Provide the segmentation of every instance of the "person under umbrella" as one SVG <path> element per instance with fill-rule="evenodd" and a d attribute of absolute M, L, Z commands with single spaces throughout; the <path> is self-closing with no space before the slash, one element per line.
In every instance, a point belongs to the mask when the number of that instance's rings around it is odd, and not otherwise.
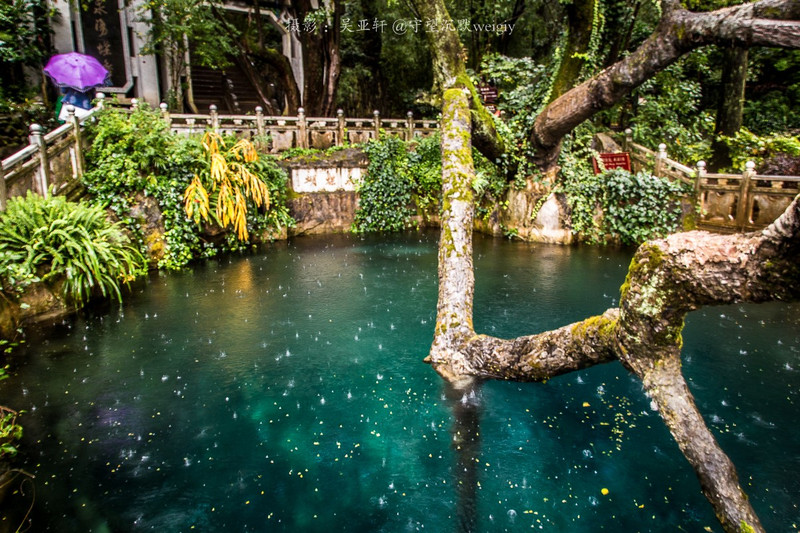
<path fill-rule="evenodd" d="M 91 102 L 93 98 L 95 88 L 108 84 L 109 71 L 94 57 L 74 52 L 53 56 L 44 68 L 44 72 L 48 75 L 61 90 L 62 94 L 56 108 L 58 118 L 62 123 L 67 119 L 66 105 L 74 105 L 77 117 L 86 116 L 92 107 Z"/>

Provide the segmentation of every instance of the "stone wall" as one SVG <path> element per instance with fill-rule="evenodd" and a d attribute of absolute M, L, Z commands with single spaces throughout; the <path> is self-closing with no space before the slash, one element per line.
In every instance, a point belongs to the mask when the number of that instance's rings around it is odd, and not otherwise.
<path fill-rule="evenodd" d="M 368 163 L 367 157 L 362 151 L 350 148 L 326 154 L 315 154 L 299 157 L 285 161 L 282 165 L 290 176 L 290 192 L 288 204 L 290 213 L 295 219 L 297 223 L 295 227 L 290 229 L 289 234 L 294 235 L 348 232 L 352 227 L 358 205 L 356 189 L 365 174 Z"/>
<path fill-rule="evenodd" d="M 560 193 L 551 193 L 551 187 L 544 184 L 528 181 L 524 189 L 510 189 L 507 196 L 508 207 L 500 212 L 499 221 L 500 227 L 515 232 L 517 237 L 527 241 L 560 244 L 571 244 L 573 240 L 573 235 L 568 223 L 569 217 L 569 209 L 564 195 Z"/>

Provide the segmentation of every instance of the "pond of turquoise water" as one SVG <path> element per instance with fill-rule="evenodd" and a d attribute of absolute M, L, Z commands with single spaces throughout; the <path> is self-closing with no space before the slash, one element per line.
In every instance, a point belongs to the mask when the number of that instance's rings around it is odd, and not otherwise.
<path fill-rule="evenodd" d="M 32 333 L 13 377 L 0 385 L 2 403 L 25 411 L 21 467 L 36 477 L 5 516 L 8 521 L 21 518 L 35 493 L 31 531 L 79 532 L 196 531 L 254 532 L 555 531 L 720 531 L 692 472 L 638 383 L 616 362 L 537 384 L 490 382 L 468 393 L 452 391 L 423 361 L 432 340 L 436 302 L 436 233 L 380 237 L 308 237 L 271 245 L 256 253 L 211 260 L 185 272 L 153 275 L 121 305 L 84 314 L 46 331 Z M 742 482 L 768 531 L 797 531 L 800 520 L 800 314 L 798 305 L 770 304 L 709 308 L 690 314 L 685 332 L 684 369 L 702 412 L 722 445 L 737 465 Z M 503 337 L 534 333 L 576 321 L 615 305 L 632 251 L 535 245 L 476 236 L 476 330 Z"/>

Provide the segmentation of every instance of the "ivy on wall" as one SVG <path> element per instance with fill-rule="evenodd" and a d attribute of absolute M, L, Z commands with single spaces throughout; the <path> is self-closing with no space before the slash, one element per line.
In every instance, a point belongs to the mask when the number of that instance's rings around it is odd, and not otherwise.
<path fill-rule="evenodd" d="M 560 189 L 565 192 L 571 211 L 572 231 L 591 243 L 603 243 L 617 238 L 621 243 L 633 245 L 674 232 L 680 227 L 682 216 L 681 199 L 691 192 L 687 185 L 654 176 L 646 172 L 633 173 L 620 169 L 616 169 L 600 174 L 583 175 L 581 179 L 573 178 L 562 183 Z"/>
<path fill-rule="evenodd" d="M 396 137 L 386 137 L 367 143 L 363 148 L 369 159 L 367 174 L 358 190 L 359 198 L 359 207 L 355 215 L 354 230 L 359 232 L 374 231 L 400 231 L 413 225 L 413 216 L 419 213 L 428 216 L 433 212 L 438 212 L 441 194 L 441 164 L 440 141 L 438 136 L 432 136 L 410 144 Z"/>

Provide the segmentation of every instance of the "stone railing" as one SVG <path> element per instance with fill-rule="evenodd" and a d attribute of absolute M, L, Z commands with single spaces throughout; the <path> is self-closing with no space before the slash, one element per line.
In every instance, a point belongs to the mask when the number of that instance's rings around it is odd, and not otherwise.
<path fill-rule="evenodd" d="M 346 118 L 340 109 L 335 117 L 306 118 L 302 107 L 296 117 L 266 116 L 259 106 L 252 115 L 220 115 L 215 105 L 210 106 L 209 114 L 174 114 L 169 112 L 166 103 L 160 105 L 162 116 L 174 133 L 183 134 L 201 133 L 209 129 L 225 134 L 232 134 L 260 140 L 260 144 L 273 153 L 295 148 L 311 148 L 324 149 L 334 146 L 363 143 L 384 135 L 398 136 L 406 140 L 428 136 L 438 131 L 438 121 L 434 119 L 415 119 L 410 111 L 404 119 L 382 118 L 377 110 L 371 118 Z M 78 119 L 72 106 L 68 106 L 68 119 L 65 124 L 45 135 L 41 126 L 34 124 L 30 126 L 29 146 L 3 160 L 0 166 L 0 211 L 5 209 L 7 198 L 26 194 L 30 189 L 44 196 L 52 193 L 68 195 L 79 188 L 80 179 L 84 171 L 84 143 L 81 126 L 96 112 L 104 106 L 105 96 L 98 92 L 96 106 L 84 117 Z M 134 98 L 131 105 L 140 105 Z"/>
<path fill-rule="evenodd" d="M 754 162 L 747 162 L 745 171 L 741 174 L 719 174 L 706 172 L 706 163 L 700 160 L 694 169 L 668 158 L 666 144 L 660 144 L 657 152 L 632 142 L 628 129 L 622 142 L 622 150 L 630 153 L 633 170 L 649 169 L 655 175 L 681 181 L 693 187 L 699 208 L 698 227 L 702 229 L 725 231 L 750 231 L 764 228 L 775 220 L 786 208 L 800 191 L 800 176 L 773 176 L 756 174 Z"/>
<path fill-rule="evenodd" d="M 30 125 L 29 145 L 3 160 L 0 164 L 0 211 L 5 209 L 8 198 L 25 194 L 31 190 L 45 196 L 52 193 L 68 195 L 80 187 L 79 180 L 83 174 L 84 168 L 82 125 L 94 112 L 102 107 L 104 95 L 98 94 L 98 104 L 85 116 L 79 119 L 72 105 L 66 107 L 68 115 L 66 122 L 55 130 L 45 134 L 41 125 L 35 124 Z"/>
<path fill-rule="evenodd" d="M 410 111 L 404 119 L 382 118 L 376 109 L 372 118 L 346 118 L 342 110 L 337 110 L 337 117 L 306 117 L 303 108 L 298 109 L 298 116 L 264 116 L 262 107 L 256 107 L 254 115 L 220 115 L 215 105 L 211 105 L 208 114 L 172 114 L 167 109 L 167 105 L 162 103 L 160 107 L 164 118 L 170 126 L 173 132 L 191 134 L 211 129 L 223 133 L 252 137 L 259 136 L 268 140 L 268 150 L 273 153 L 295 148 L 312 148 L 321 149 L 348 144 L 359 144 L 378 138 L 381 134 L 398 136 L 406 140 L 428 136 L 438 131 L 438 119 L 415 119 Z"/>

